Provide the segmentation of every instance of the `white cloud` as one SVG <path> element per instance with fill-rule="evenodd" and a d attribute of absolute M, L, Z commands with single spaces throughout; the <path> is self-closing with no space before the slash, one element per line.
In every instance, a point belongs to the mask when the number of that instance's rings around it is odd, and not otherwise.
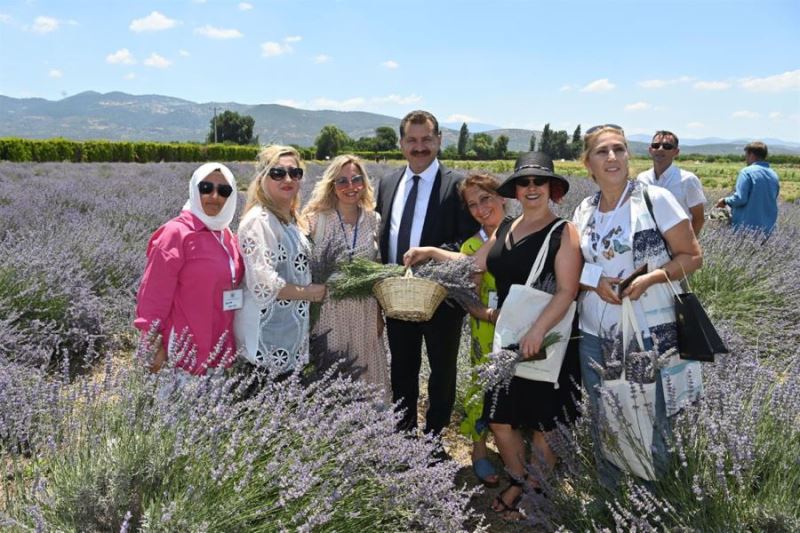
<path fill-rule="evenodd" d="M 648 89 L 659 89 L 665 87 L 669 85 L 673 85 L 681 83 L 687 83 L 693 80 L 693 78 L 686 76 L 679 76 L 681 77 L 670 79 L 656 79 L 644 80 L 637 83 L 640 87 Z"/>
<path fill-rule="evenodd" d="M 392 94 L 387 96 L 381 97 L 371 97 L 370 102 L 377 104 L 386 104 L 407 105 L 420 102 L 422 98 L 418 96 L 413 94 L 408 96 L 403 96 Z"/>
<path fill-rule="evenodd" d="M 576 87 L 570 84 L 565 84 L 558 90 L 561 92 L 565 92 L 570 91 L 576 88 Z"/>
<path fill-rule="evenodd" d="M 253 9 L 253 5 L 247 2 L 240 2 L 238 5 L 238 9 L 242 11 L 248 11 L 252 9 Z"/>
<path fill-rule="evenodd" d="M 746 78 L 740 82 L 740 86 L 746 90 L 756 92 L 780 92 L 800 89 L 800 70 L 794 70 L 785 72 L 781 74 L 760 78 Z"/>
<path fill-rule="evenodd" d="M 779 112 L 770 112 L 769 114 L 769 118 L 775 120 L 779 120 L 783 118 L 783 114 Z"/>
<path fill-rule="evenodd" d="M 700 81 L 695 83 L 694 83 L 693 87 L 698 90 L 726 90 L 730 88 L 731 84 L 727 82 L 721 81 Z"/>
<path fill-rule="evenodd" d="M 481 121 L 478 118 L 463 114 L 452 114 L 446 118 L 445 122 L 460 122 L 464 123 L 477 122 Z"/>
<path fill-rule="evenodd" d="M 0 13 L 0 23 L 7 24 L 11 24 L 13 20 L 11 16 L 4 13 Z"/>
<path fill-rule="evenodd" d="M 298 101 L 290 99 L 280 99 L 275 101 L 276 104 L 295 108 L 299 108 L 303 107 L 303 102 Z"/>
<path fill-rule="evenodd" d="M 287 44 L 276 42 L 265 42 L 261 44 L 262 56 L 265 57 L 272 57 L 279 56 L 292 51 L 292 47 Z"/>
<path fill-rule="evenodd" d="M 49 77 L 57 79 L 62 77 L 63 76 L 63 72 L 59 69 L 51 69 L 48 73 Z"/>
<path fill-rule="evenodd" d="M 757 119 L 761 117 L 759 113 L 747 110 L 740 110 L 732 113 L 731 117 L 735 118 L 752 119 Z"/>
<path fill-rule="evenodd" d="M 599 79 L 589 83 L 580 90 L 582 92 L 605 92 L 613 90 L 616 86 L 607 79 Z"/>
<path fill-rule="evenodd" d="M 136 74 L 132 72 L 130 72 L 123 76 L 123 79 L 128 80 L 132 80 L 136 78 Z"/>
<path fill-rule="evenodd" d="M 694 122 L 690 122 L 685 126 L 689 129 L 701 129 L 705 127 L 705 124 L 701 122 L 697 121 L 692 121 Z"/>
<path fill-rule="evenodd" d="M 195 28 L 194 33 L 208 38 L 221 40 L 241 38 L 243 35 L 239 30 L 231 28 L 230 29 L 218 28 L 210 25 L 206 25 L 201 27 Z"/>
<path fill-rule="evenodd" d="M 285 38 L 284 37 L 284 42 L 287 43 L 293 43 L 298 42 L 302 40 L 302 36 L 289 36 Z"/>
<path fill-rule="evenodd" d="M 399 64 L 395 61 L 393 60 L 388 60 L 381 63 L 381 65 L 385 68 L 392 70 L 399 68 Z"/>
<path fill-rule="evenodd" d="M 626 105 L 624 108 L 625 111 L 634 112 L 647 110 L 651 108 L 651 104 L 641 101 L 635 103 Z"/>
<path fill-rule="evenodd" d="M 127 48 L 123 48 L 115 52 L 106 56 L 106 62 L 112 64 L 135 64 L 136 60 Z"/>
<path fill-rule="evenodd" d="M 314 57 L 314 63 L 320 64 L 328 62 L 331 60 L 331 57 L 325 54 L 320 54 Z"/>
<path fill-rule="evenodd" d="M 43 16 L 38 16 L 34 21 L 31 31 L 42 34 L 48 33 L 57 30 L 60 24 L 59 20 L 51 17 Z"/>
<path fill-rule="evenodd" d="M 186 50 L 182 49 L 178 52 L 180 56 L 184 57 L 188 57 L 192 54 Z"/>
<path fill-rule="evenodd" d="M 168 68 L 172 63 L 172 62 L 156 53 L 152 53 L 148 58 L 144 60 L 144 64 L 147 66 L 162 69 Z"/>
<path fill-rule="evenodd" d="M 177 21 L 169 18 L 157 11 L 153 11 L 147 16 L 143 18 L 133 20 L 130 24 L 129 29 L 134 32 L 157 31 L 169 29 L 174 27 L 177 25 Z"/>

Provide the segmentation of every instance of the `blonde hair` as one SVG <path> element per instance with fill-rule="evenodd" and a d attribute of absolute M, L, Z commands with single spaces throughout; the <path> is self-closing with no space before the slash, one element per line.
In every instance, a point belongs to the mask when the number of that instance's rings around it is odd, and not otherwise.
<path fill-rule="evenodd" d="M 580 158 L 584 164 L 588 169 L 588 165 L 590 154 L 597 144 L 600 136 L 606 133 L 612 133 L 618 135 L 623 138 L 623 143 L 627 152 L 631 153 L 623 129 L 610 125 L 606 125 L 593 131 L 590 133 L 584 136 L 584 148 Z M 630 176 L 630 158 L 629 158 L 626 170 L 629 178 Z M 595 178 L 590 172 L 590 177 L 595 181 Z"/>
<path fill-rule="evenodd" d="M 294 147 L 277 145 L 268 145 L 258 153 L 255 169 L 255 175 L 248 186 L 244 211 L 245 214 L 252 208 L 259 205 L 267 209 L 285 224 L 296 222 L 303 232 L 307 231 L 305 224 L 299 217 L 300 199 L 299 191 L 292 201 L 290 208 L 290 215 L 289 219 L 279 211 L 275 201 L 269 195 L 263 185 L 264 179 L 271 179 L 268 175 L 270 169 L 274 168 L 281 157 L 286 156 L 293 157 L 297 166 L 305 171 L 305 165 L 299 152 Z"/>
<path fill-rule="evenodd" d="M 355 165 L 364 179 L 364 189 L 358 204 L 364 211 L 370 211 L 374 209 L 374 191 L 366 171 L 364 160 L 354 155 L 340 155 L 333 159 L 313 189 L 310 199 L 304 208 L 302 214 L 304 219 L 315 214 L 335 209 L 337 202 L 337 198 L 335 194 L 335 180 L 346 165 L 351 164 Z"/>

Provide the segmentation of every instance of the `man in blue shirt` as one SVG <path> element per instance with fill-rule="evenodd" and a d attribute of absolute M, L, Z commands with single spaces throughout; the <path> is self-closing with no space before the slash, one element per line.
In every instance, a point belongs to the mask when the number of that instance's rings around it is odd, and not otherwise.
<path fill-rule="evenodd" d="M 778 212 L 777 202 L 780 186 L 778 177 L 765 160 L 768 154 L 767 146 L 763 142 L 756 141 L 748 144 L 745 148 L 747 166 L 741 170 L 737 178 L 735 192 L 730 196 L 720 199 L 716 206 L 721 207 L 728 206 L 732 207 L 732 218 L 731 223 L 734 228 L 745 228 L 761 230 L 767 234 L 771 233 L 775 225 Z"/>

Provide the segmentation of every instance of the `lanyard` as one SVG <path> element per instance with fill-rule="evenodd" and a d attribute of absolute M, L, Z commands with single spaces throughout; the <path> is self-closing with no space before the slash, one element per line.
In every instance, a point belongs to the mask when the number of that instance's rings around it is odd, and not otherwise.
<path fill-rule="evenodd" d="M 227 248 L 224 243 L 224 231 L 226 230 L 221 230 L 218 239 L 214 239 L 219 242 L 229 259 L 229 265 L 231 276 L 231 289 L 235 289 L 236 269 L 235 262 L 232 255 Z"/>
<path fill-rule="evenodd" d="M 619 199 L 616 206 L 609 216 L 609 217 L 601 227 L 599 217 L 599 202 L 594 214 L 595 220 L 595 226 L 598 232 L 598 237 L 602 240 L 606 235 L 616 218 L 617 214 L 624 202 L 630 189 L 632 184 L 630 182 L 626 187 Z"/>
<path fill-rule="evenodd" d="M 347 237 L 345 228 L 343 220 L 340 211 L 336 210 L 345 243 L 350 249 L 349 254 L 350 261 L 352 259 L 355 251 L 357 239 L 360 220 L 361 216 L 361 211 L 358 207 L 358 212 L 353 234 L 353 241 L 351 246 L 347 241 Z"/>
<path fill-rule="evenodd" d="M 488 240 L 488 236 L 482 226 L 479 231 L 479 234 L 481 239 L 484 243 Z"/>

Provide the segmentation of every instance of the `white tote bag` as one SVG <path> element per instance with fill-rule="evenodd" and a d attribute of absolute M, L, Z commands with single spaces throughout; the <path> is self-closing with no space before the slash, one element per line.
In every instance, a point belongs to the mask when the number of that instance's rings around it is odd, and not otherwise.
<path fill-rule="evenodd" d="M 601 448 L 606 459 L 618 467 L 646 480 L 655 480 L 655 473 L 652 452 L 654 428 L 656 383 L 643 384 L 631 382 L 626 379 L 626 366 L 625 357 L 630 340 L 631 325 L 640 350 L 645 351 L 642 335 L 630 298 L 625 297 L 622 304 L 623 357 L 621 378 L 612 380 L 603 380 L 600 387 L 600 400 L 602 416 L 605 423 L 601 423 Z"/>
<path fill-rule="evenodd" d="M 542 272 L 549 248 L 550 240 L 554 230 L 567 221 L 561 220 L 553 226 L 545 239 L 533 264 L 525 285 L 516 284 L 512 285 L 500 311 L 496 325 L 493 343 L 493 351 L 498 351 L 502 348 L 519 342 L 552 299 L 552 294 L 531 287 Z M 558 389 L 558 379 L 572 330 L 572 325 L 577 303 L 572 302 L 564 316 L 551 331 L 559 333 L 561 340 L 546 348 L 546 358 L 542 360 L 520 362 L 516 366 L 515 375 L 526 379 L 553 383 Z"/>

